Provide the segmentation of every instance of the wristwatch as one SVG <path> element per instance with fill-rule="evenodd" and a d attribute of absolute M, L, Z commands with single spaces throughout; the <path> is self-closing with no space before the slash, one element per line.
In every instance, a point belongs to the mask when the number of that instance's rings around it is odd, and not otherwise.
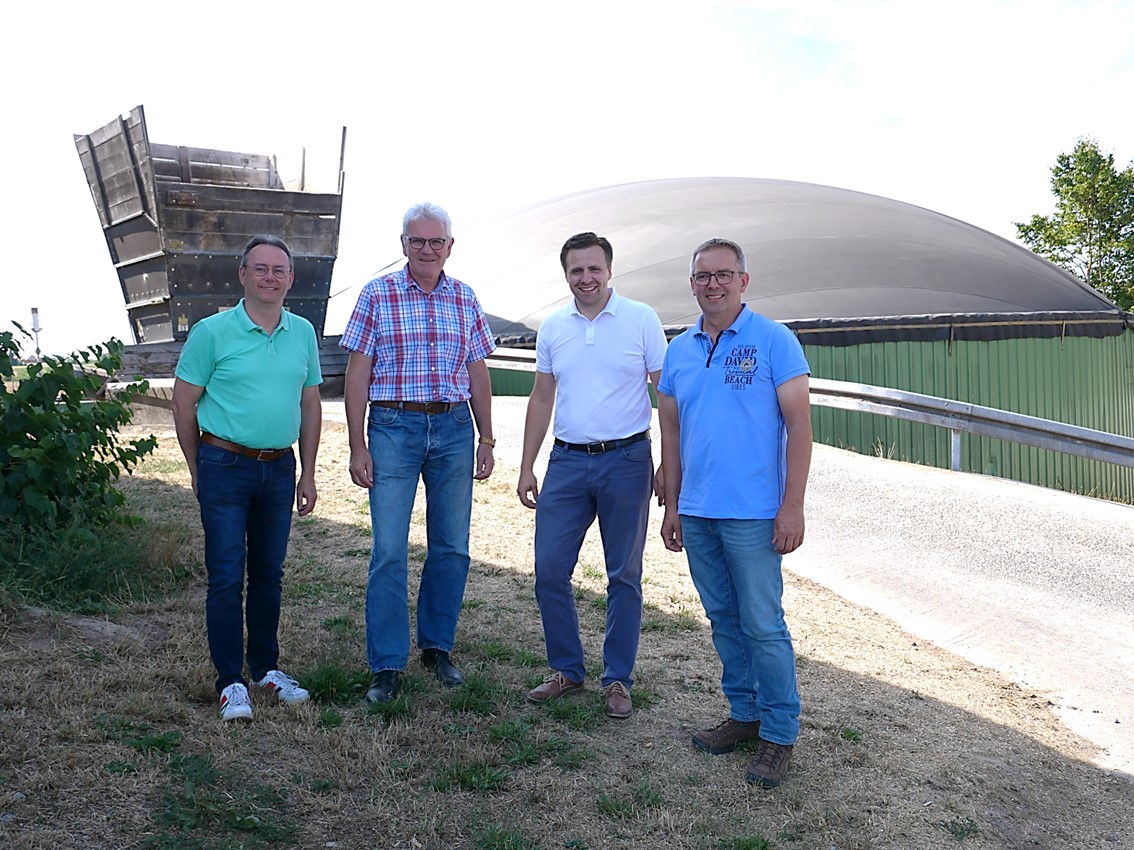
<path fill-rule="evenodd" d="M 479 439 L 479 443 L 483 445 L 489 446 L 490 448 L 494 448 L 496 444 L 496 440 L 493 438 L 486 438 L 482 436 Z"/>

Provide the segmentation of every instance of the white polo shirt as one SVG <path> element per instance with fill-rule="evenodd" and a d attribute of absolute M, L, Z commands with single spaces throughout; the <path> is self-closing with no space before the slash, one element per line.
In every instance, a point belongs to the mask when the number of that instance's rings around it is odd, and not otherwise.
<path fill-rule="evenodd" d="M 574 299 L 547 318 L 538 331 L 536 347 L 536 371 L 552 374 L 557 381 L 553 430 L 555 438 L 572 443 L 586 443 L 625 438 L 649 429 L 651 420 L 651 405 L 647 388 L 647 374 L 661 369 L 666 351 L 666 339 L 657 313 L 646 304 L 619 296 L 612 286 L 609 302 L 594 320 L 589 320 L 578 311 Z"/>

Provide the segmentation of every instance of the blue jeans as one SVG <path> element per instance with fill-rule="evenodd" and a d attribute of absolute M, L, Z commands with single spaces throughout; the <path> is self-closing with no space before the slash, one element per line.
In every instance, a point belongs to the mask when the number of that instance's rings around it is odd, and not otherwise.
<path fill-rule="evenodd" d="M 247 627 L 247 660 L 252 680 L 257 680 L 279 665 L 277 634 L 280 611 L 282 576 L 295 496 L 295 457 L 291 449 L 276 460 L 265 462 L 201 443 L 196 454 L 198 498 L 205 539 L 205 562 L 207 571 L 206 624 L 210 654 L 217 673 L 216 688 L 218 693 L 232 683 L 243 682 L 245 619 Z"/>
<path fill-rule="evenodd" d="M 369 492 L 373 539 L 366 598 L 366 635 L 368 664 L 372 672 L 406 669 L 409 652 L 408 572 L 408 534 L 419 478 L 424 482 L 426 497 L 427 554 L 422 570 L 418 595 L 416 636 L 419 649 L 452 650 L 469 567 L 469 533 L 471 512 L 473 461 L 473 429 L 470 409 L 467 403 L 437 415 L 371 406 L 368 421 L 368 445 L 373 465 L 373 485 Z"/>
<path fill-rule="evenodd" d="M 642 615 L 641 573 L 653 472 L 650 442 L 646 440 L 596 455 L 557 446 L 551 450 L 545 481 L 537 500 L 535 538 L 535 590 L 543 624 L 549 667 L 580 683 L 585 677 L 584 656 L 571 580 L 585 536 L 597 514 L 602 538 L 608 583 L 602 686 L 618 681 L 630 686 L 637 653 Z"/>
<path fill-rule="evenodd" d="M 740 721 L 760 721 L 760 738 L 779 744 L 793 744 L 798 736 L 800 705 L 796 684 L 795 656 L 782 609 L 781 555 L 772 547 L 773 520 L 710 519 L 680 515 L 681 529 L 692 578 L 712 627 L 712 639 L 722 663 L 721 687 L 730 704 L 730 717 Z"/>

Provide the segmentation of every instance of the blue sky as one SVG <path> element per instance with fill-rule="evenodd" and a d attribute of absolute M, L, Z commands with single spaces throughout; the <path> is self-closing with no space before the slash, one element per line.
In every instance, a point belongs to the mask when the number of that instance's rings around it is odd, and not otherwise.
<path fill-rule="evenodd" d="M 130 342 L 125 310 L 72 139 L 143 103 L 152 141 L 277 155 L 285 179 L 298 173 L 299 151 L 306 146 L 309 184 L 333 185 L 342 126 L 348 126 L 343 225 L 326 332 L 338 332 L 366 275 L 396 259 L 401 215 L 414 202 L 428 198 L 449 208 L 458 238 L 450 268 L 460 272 L 461 228 L 548 198 L 608 184 L 669 177 L 711 175 L 789 179 L 860 190 L 924 206 L 1013 239 L 1013 223 L 1053 208 L 1048 176 L 1055 157 L 1084 136 L 1094 138 L 1124 166 L 1134 158 L 1134 2 L 781 2 L 429 3 L 407 4 L 205 2 L 192 5 L 154 2 L 140 15 L 111 6 L 23 4 L 0 52 L 6 130 L 0 135 L 7 192 L 1 215 L 9 274 L 0 289 L 0 320 L 29 321 L 31 306 L 40 307 L 44 350 L 61 351 L 116 335 Z"/>

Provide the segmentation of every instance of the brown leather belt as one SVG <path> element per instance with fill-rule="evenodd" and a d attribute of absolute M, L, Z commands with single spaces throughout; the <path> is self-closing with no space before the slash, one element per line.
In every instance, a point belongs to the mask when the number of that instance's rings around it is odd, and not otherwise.
<path fill-rule="evenodd" d="M 245 456 L 254 458 L 260 461 L 274 461 L 290 451 L 290 447 L 282 449 L 269 449 L 261 450 L 251 448 L 219 438 L 208 432 L 201 432 L 200 442 Z"/>
<path fill-rule="evenodd" d="M 559 439 L 554 440 L 555 445 L 569 450 L 580 451 L 589 454 L 599 454 L 648 439 L 649 431 L 644 431 L 625 438 L 592 443 L 568 443 Z"/>
<path fill-rule="evenodd" d="M 397 409 L 412 412 L 420 412 L 428 414 L 446 413 L 463 402 L 454 403 L 437 401 L 424 403 L 407 401 L 370 401 L 372 406 L 391 409 Z"/>

